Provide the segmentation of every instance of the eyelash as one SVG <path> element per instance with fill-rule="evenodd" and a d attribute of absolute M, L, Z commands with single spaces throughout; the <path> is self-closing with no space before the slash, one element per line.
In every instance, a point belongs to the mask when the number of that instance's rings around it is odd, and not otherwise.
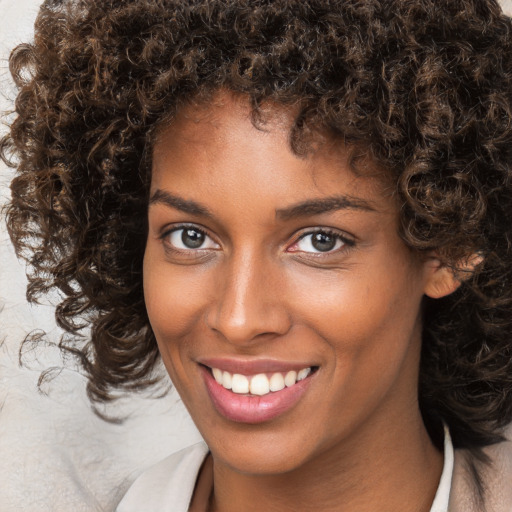
<path fill-rule="evenodd" d="M 318 228 L 314 229 L 310 229 L 300 234 L 291 247 L 295 246 L 308 237 L 312 237 L 316 234 L 322 234 L 334 237 L 336 242 L 342 242 L 340 247 L 325 251 L 301 251 L 300 249 L 294 250 L 287 249 L 289 252 L 307 254 L 312 257 L 318 258 L 319 257 L 324 257 L 341 252 L 344 252 L 355 246 L 355 241 L 347 236 L 342 234 L 338 231 L 327 228 Z M 309 245 L 313 245 L 311 241 Z"/>
<path fill-rule="evenodd" d="M 332 229 L 319 227 L 302 232 L 291 245 L 287 248 L 286 252 L 306 254 L 310 257 L 318 258 L 327 257 L 330 255 L 346 251 L 355 246 L 355 241 L 337 231 Z M 172 227 L 161 234 L 160 239 L 162 240 L 165 250 L 172 253 L 196 258 L 198 253 L 203 252 L 203 254 L 212 249 L 212 247 L 186 248 L 186 249 L 177 247 L 170 242 L 169 237 L 173 234 L 188 229 L 192 230 L 202 235 L 218 246 L 219 244 L 210 236 L 206 230 L 201 227 L 194 224 L 180 224 Z M 324 251 L 306 251 L 293 248 L 309 236 L 313 236 L 316 234 L 322 234 L 334 237 L 336 243 L 341 242 L 341 246 L 339 247 Z M 314 245 L 311 241 L 309 245 Z"/>
<path fill-rule="evenodd" d="M 161 239 L 166 251 L 173 253 L 179 253 L 180 255 L 193 256 L 199 252 L 208 251 L 212 247 L 202 248 L 188 248 L 184 249 L 176 247 L 175 245 L 171 244 L 169 238 L 175 233 L 189 229 L 198 233 L 211 240 L 214 244 L 218 245 L 212 237 L 208 233 L 206 230 L 194 224 L 182 224 L 180 225 L 176 225 L 171 228 L 164 231 L 159 238 Z"/>

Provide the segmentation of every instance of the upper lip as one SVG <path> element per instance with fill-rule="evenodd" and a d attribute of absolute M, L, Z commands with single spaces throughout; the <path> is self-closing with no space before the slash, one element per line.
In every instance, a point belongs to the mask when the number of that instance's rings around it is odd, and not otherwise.
<path fill-rule="evenodd" d="M 212 358 L 197 358 L 198 363 L 211 368 L 215 368 L 232 373 L 236 373 L 244 375 L 253 375 L 263 373 L 298 371 L 302 369 L 315 366 L 309 362 L 286 361 L 271 359 L 243 359 L 228 357 L 216 357 Z"/>

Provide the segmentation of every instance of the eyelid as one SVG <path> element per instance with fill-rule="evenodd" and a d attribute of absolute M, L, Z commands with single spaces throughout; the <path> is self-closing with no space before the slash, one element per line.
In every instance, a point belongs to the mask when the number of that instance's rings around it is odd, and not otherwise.
<path fill-rule="evenodd" d="M 177 231 L 181 229 L 195 229 L 203 233 L 213 239 L 214 239 L 207 228 L 200 224 L 189 222 L 178 222 L 180 223 L 170 224 L 166 225 L 160 229 L 159 238 L 163 238 L 167 236 L 172 232 Z"/>
<path fill-rule="evenodd" d="M 177 224 L 167 225 L 160 231 L 159 238 L 166 249 L 174 252 L 185 253 L 191 253 L 203 251 L 216 250 L 220 247 L 219 242 L 210 234 L 209 230 L 200 224 L 190 223 L 179 223 Z M 212 248 L 213 247 L 192 249 L 181 249 L 171 245 L 167 240 L 171 234 L 177 231 L 183 230 L 188 228 L 196 230 L 202 233 L 211 240 L 218 247 Z"/>
<path fill-rule="evenodd" d="M 307 254 L 316 257 L 325 257 L 345 251 L 355 246 L 356 242 L 355 238 L 342 231 L 334 228 L 317 226 L 319 227 L 307 228 L 302 230 L 294 237 L 294 241 L 287 247 L 287 252 Z M 321 251 L 315 252 L 311 251 L 291 250 L 289 249 L 308 236 L 313 235 L 317 233 L 324 233 L 333 236 L 342 241 L 342 245 L 340 248 L 328 251 Z"/>

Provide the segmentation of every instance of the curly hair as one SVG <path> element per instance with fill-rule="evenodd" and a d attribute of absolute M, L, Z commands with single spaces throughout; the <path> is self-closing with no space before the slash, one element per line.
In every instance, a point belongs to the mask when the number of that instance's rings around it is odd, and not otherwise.
<path fill-rule="evenodd" d="M 502 429 L 512 418 L 512 24 L 494 0 L 78 0 L 46 0 L 36 21 L 34 43 L 20 45 L 11 53 L 10 66 L 19 91 L 9 134 L 1 142 L 2 157 L 17 167 L 7 212 L 8 230 L 18 254 L 29 262 L 28 298 L 33 301 L 53 288 L 59 291 L 61 299 L 56 311 L 57 323 L 67 331 L 60 344 L 79 358 L 88 377 L 88 393 L 94 404 L 111 399 L 114 392 L 145 387 L 152 382 L 158 351 L 144 305 L 141 270 L 146 236 L 146 216 L 151 170 L 151 149 L 159 128 L 169 122 L 181 107 L 194 99 L 205 102 L 221 87 L 247 96 L 256 118 L 264 101 L 299 107 L 291 134 L 291 148 L 300 153 L 310 134 L 322 130 L 347 143 L 362 147 L 391 175 L 400 204 L 400 234 L 415 252 L 436 251 L 456 273 L 472 255 L 481 260 L 455 293 L 441 300 L 426 299 L 418 400 L 427 426 L 448 423 L 455 446 L 477 448 L 500 441 Z M 86 343 L 80 335 L 87 326 L 92 327 Z"/>

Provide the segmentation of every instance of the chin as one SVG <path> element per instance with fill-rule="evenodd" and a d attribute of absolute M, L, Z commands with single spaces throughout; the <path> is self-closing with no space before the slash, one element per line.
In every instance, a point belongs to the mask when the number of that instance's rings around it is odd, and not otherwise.
<path fill-rule="evenodd" d="M 210 442 L 205 438 L 215 460 L 223 465 L 228 466 L 239 473 L 250 475 L 276 475 L 290 472 L 299 469 L 311 458 L 308 454 L 314 452 L 314 447 L 308 447 L 304 441 L 298 438 L 292 440 L 292 433 L 280 435 L 270 428 L 268 432 L 245 435 L 231 435 L 226 439 L 215 439 Z"/>
<path fill-rule="evenodd" d="M 256 476 L 267 476 L 283 474 L 299 469 L 303 465 L 305 461 L 301 459 L 296 459 L 285 453 L 262 453 L 265 449 L 260 447 L 252 450 L 243 449 L 235 453 L 226 453 L 212 452 L 215 460 L 229 467 L 238 473 Z"/>

